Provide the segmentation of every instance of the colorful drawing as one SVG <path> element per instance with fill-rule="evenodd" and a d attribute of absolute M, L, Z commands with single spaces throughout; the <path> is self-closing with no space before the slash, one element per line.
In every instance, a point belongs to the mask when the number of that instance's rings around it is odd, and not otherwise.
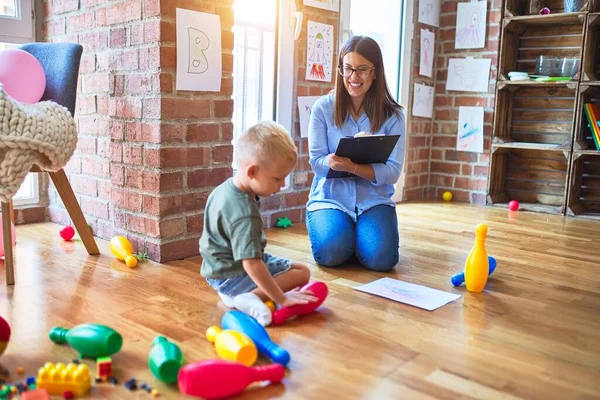
<path fill-rule="evenodd" d="M 208 49 L 210 45 L 210 41 L 207 35 L 199 29 L 188 27 L 189 47 L 188 73 L 204 73 L 208 68 L 208 60 L 204 52 L 204 51 Z"/>
<path fill-rule="evenodd" d="M 222 67 L 221 28 L 219 15 L 199 12 L 185 9 L 177 8 L 176 13 L 177 68 L 176 75 L 176 90 L 209 91 L 220 91 L 221 87 Z"/>
<path fill-rule="evenodd" d="M 418 22 L 426 24 L 437 27 L 439 27 L 440 5 L 440 0 L 419 0 Z"/>
<path fill-rule="evenodd" d="M 474 48 L 483 48 L 485 44 L 486 14 L 487 10 L 487 1 L 477 1 L 479 2 L 458 3 L 455 44 L 455 48 L 459 49 Z"/>
<path fill-rule="evenodd" d="M 432 73 L 434 50 L 434 46 L 435 36 L 433 32 L 425 29 L 421 29 L 420 63 L 419 68 L 419 74 L 428 77 L 432 77 Z"/>
<path fill-rule="evenodd" d="M 307 62 L 306 75 L 305 79 L 310 80 L 330 82 L 332 73 L 333 39 L 333 26 L 310 21 L 308 21 L 307 44 Z"/>
<path fill-rule="evenodd" d="M 459 114 L 457 138 L 457 145 L 456 149 L 459 151 L 465 151 L 482 153 L 483 149 L 484 129 L 483 131 L 484 117 L 484 111 L 483 107 L 459 107 Z"/>
<path fill-rule="evenodd" d="M 434 93 L 434 88 L 423 84 L 414 83 L 414 95 L 413 100 L 412 115 L 420 117 L 432 118 L 433 111 Z"/>
<path fill-rule="evenodd" d="M 448 67 L 448 76 L 446 84 L 446 90 L 482 92 L 488 92 L 488 88 L 491 59 L 477 59 L 467 58 L 465 59 L 450 59 Z"/>

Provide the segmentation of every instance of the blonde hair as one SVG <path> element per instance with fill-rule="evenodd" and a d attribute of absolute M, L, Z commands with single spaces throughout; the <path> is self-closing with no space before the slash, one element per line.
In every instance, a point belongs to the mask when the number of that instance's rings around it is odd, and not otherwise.
<path fill-rule="evenodd" d="M 253 162 L 258 165 L 268 163 L 285 162 L 295 166 L 298 158 L 297 149 L 294 143 L 286 129 L 278 123 L 271 121 L 261 121 L 246 130 L 242 136 L 238 139 L 234 148 L 234 162 L 239 166 L 247 162 Z"/>

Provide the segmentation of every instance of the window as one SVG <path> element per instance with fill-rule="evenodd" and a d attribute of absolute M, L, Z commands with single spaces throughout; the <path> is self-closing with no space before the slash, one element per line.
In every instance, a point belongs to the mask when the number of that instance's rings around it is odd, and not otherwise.
<path fill-rule="evenodd" d="M 9 43 L 24 43 L 33 41 L 34 35 L 33 11 L 32 0 L 0 0 L 0 42 Z"/>
<path fill-rule="evenodd" d="M 377 41 L 382 51 L 387 83 L 392 95 L 400 105 L 405 107 L 405 118 L 409 118 L 407 108 L 410 90 L 409 84 L 410 76 L 411 45 L 413 26 L 411 22 L 413 12 L 414 0 L 348 0 L 341 1 L 340 16 L 340 48 L 352 35 L 367 35 Z M 396 184 L 396 190 L 391 200 L 401 201 L 405 177 L 404 171 Z M 381 23 L 373 24 L 373 20 L 381 20 Z M 408 134 L 408 122 L 406 129 Z"/>
<path fill-rule="evenodd" d="M 275 120 L 292 133 L 293 107 L 294 46 L 294 27 L 290 18 L 295 10 L 294 0 L 234 0 L 234 51 L 233 91 L 234 107 L 233 117 L 234 131 L 233 143 L 249 127 L 261 120 Z"/>
<path fill-rule="evenodd" d="M 39 189 L 38 173 L 28 173 L 24 181 L 19 189 L 13 198 L 13 206 L 23 206 L 27 205 L 36 204 L 39 202 Z"/>

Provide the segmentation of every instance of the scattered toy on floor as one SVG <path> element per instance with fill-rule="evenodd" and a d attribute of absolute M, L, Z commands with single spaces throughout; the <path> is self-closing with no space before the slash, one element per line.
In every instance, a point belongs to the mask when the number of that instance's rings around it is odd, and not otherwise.
<path fill-rule="evenodd" d="M 288 352 L 273 342 L 270 338 L 265 328 L 261 325 L 252 317 L 238 310 L 230 310 L 222 318 L 221 324 L 223 329 L 229 329 L 246 334 L 255 344 L 259 352 L 268 356 L 271 360 L 284 366 L 288 364 L 290 360 L 290 356 Z"/>
<path fill-rule="evenodd" d="M 158 336 L 153 340 L 151 349 L 149 353 L 149 367 L 153 375 L 158 379 L 168 383 L 176 383 L 179 370 L 184 362 L 184 357 L 180 348 L 174 343 L 170 341 L 164 336 Z"/>
<path fill-rule="evenodd" d="M 123 341 L 122 336 L 113 329 L 107 326 L 98 324 L 81 324 L 69 330 L 61 327 L 54 327 L 50 332 L 49 336 L 52 341 L 59 344 L 67 343 L 74 349 L 79 352 L 82 357 L 100 358 L 109 356 L 120 351 Z"/>
<path fill-rule="evenodd" d="M 246 334 L 231 329 L 222 330 L 217 326 L 210 326 L 206 333 L 206 337 L 210 342 L 215 343 L 215 349 L 218 355 L 221 359 L 240 362 L 247 366 L 253 366 L 258 357 L 258 352 L 254 343 Z"/>
<path fill-rule="evenodd" d="M 0 317 L 0 355 L 2 355 L 6 349 L 7 346 L 10 340 L 11 334 L 11 330 L 10 326 L 6 320 L 2 317 Z"/>
<path fill-rule="evenodd" d="M 464 268 L 466 286 L 468 291 L 475 292 L 482 292 L 487 282 L 489 271 L 489 262 L 487 252 L 485 246 L 485 242 L 488 229 L 487 225 L 482 223 L 477 225 L 475 229 L 476 233 L 476 241 L 469 254 L 465 263 L 465 270 Z"/>
<path fill-rule="evenodd" d="M 511 200 L 508 204 L 508 208 L 512 211 L 516 211 L 518 210 L 520 205 L 518 201 L 514 200 Z"/>
<path fill-rule="evenodd" d="M 178 385 L 181 393 L 208 399 L 227 397 L 240 393 L 249 385 L 254 382 L 261 381 L 270 381 L 274 383 L 280 382 L 283 378 L 285 374 L 284 366 L 280 364 L 273 364 L 265 366 L 253 367 L 248 367 L 243 364 L 235 362 L 220 360 L 206 360 L 189 364 L 181 368 L 178 379 Z"/>
<path fill-rule="evenodd" d="M 299 289 L 302 291 L 311 291 L 319 300 L 313 303 L 300 304 L 289 307 L 282 307 L 274 312 L 272 320 L 273 325 L 282 325 L 289 319 L 293 317 L 309 314 L 315 311 L 325 300 L 328 294 L 328 286 L 323 282 L 316 281 L 308 284 Z"/>
<path fill-rule="evenodd" d="M 452 192 L 448 191 L 445 191 L 442 196 L 443 200 L 448 202 L 452 200 L 453 199 L 453 195 Z"/>
<path fill-rule="evenodd" d="M 75 229 L 71 226 L 66 226 L 60 230 L 59 233 L 62 238 L 66 241 L 71 241 L 73 238 L 75 234 Z"/>
<path fill-rule="evenodd" d="M 43 367 L 39 369 L 36 381 L 37 388 L 46 389 L 50 395 L 61 395 L 65 392 L 69 391 L 78 396 L 82 396 L 90 390 L 91 382 L 89 369 L 86 364 L 80 364 L 78 365 L 70 363 L 68 364 L 47 362 Z"/>
<path fill-rule="evenodd" d="M 112 372 L 112 359 L 109 357 L 102 357 L 97 359 L 96 364 L 97 371 L 96 374 L 97 378 L 99 378 L 103 381 L 105 381 L 111 376 Z"/>
<path fill-rule="evenodd" d="M 110 250 L 115 257 L 120 260 L 124 261 L 126 265 L 130 268 L 136 267 L 138 261 L 133 254 L 133 247 L 130 241 L 126 238 L 122 236 L 114 236 L 110 241 Z"/>
<path fill-rule="evenodd" d="M 454 286 L 459 286 L 463 284 L 465 279 L 464 276 L 464 271 L 461 272 L 451 277 L 451 281 Z M 494 271 L 496 267 L 496 261 L 494 257 L 490 256 L 488 256 L 489 267 L 489 271 L 488 276 L 490 276 Z"/>
<path fill-rule="evenodd" d="M 277 218 L 276 227 L 281 228 L 287 228 L 293 225 L 290 219 L 286 216 L 285 217 L 281 217 Z"/>

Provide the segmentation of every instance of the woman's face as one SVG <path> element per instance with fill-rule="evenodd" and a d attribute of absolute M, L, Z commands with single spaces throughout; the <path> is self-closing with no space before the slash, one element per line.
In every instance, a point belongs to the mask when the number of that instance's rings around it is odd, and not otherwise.
<path fill-rule="evenodd" d="M 374 65 L 368 60 L 356 52 L 349 52 L 343 58 L 342 67 L 344 85 L 346 89 L 351 97 L 364 97 L 371 86 L 375 77 Z"/>

